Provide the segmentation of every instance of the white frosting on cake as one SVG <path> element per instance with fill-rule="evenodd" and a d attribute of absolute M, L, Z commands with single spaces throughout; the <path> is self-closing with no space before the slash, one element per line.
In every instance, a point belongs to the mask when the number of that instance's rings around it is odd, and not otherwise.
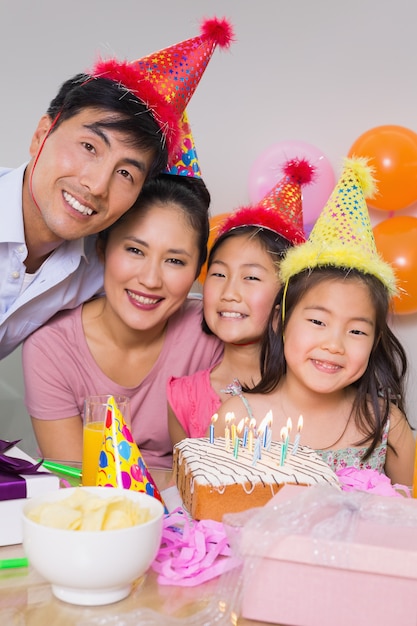
<path fill-rule="evenodd" d="M 248 494 L 257 484 L 270 485 L 280 485 L 284 483 L 290 483 L 312 485 L 318 483 L 328 483 L 339 487 L 339 482 L 335 473 L 312 449 L 305 446 L 299 446 L 295 455 L 291 455 L 292 443 L 288 447 L 288 452 L 284 465 L 280 466 L 282 442 L 272 442 L 269 451 L 262 447 L 261 458 L 253 466 L 253 454 L 247 449 L 240 446 L 237 459 L 233 457 L 233 450 L 226 450 L 224 438 L 215 438 L 214 443 L 210 443 L 209 438 L 187 438 L 176 444 L 176 462 L 179 467 L 186 462 L 186 473 L 192 475 L 191 492 L 194 484 L 211 486 L 220 493 L 227 485 L 241 484 Z"/>

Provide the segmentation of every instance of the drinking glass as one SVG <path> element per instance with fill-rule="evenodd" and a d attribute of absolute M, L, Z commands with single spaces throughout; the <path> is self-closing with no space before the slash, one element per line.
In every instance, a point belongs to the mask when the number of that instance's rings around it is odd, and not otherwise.
<path fill-rule="evenodd" d="M 103 444 L 105 420 L 108 407 L 109 398 L 113 397 L 115 402 L 128 426 L 130 426 L 131 421 L 130 408 L 130 398 L 120 395 L 96 395 L 86 397 L 84 404 L 83 431 L 82 477 L 82 485 L 87 486 L 95 486 L 100 453 Z"/>

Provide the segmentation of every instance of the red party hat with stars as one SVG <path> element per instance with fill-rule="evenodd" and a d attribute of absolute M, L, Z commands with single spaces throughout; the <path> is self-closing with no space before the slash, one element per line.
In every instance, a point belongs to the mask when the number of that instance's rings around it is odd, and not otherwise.
<path fill-rule="evenodd" d="M 169 155 L 172 157 L 181 141 L 182 125 L 182 116 L 200 80 L 217 45 L 227 49 L 233 41 L 234 35 L 232 25 L 225 19 L 212 18 L 203 20 L 199 36 L 176 44 L 132 62 L 123 62 L 113 59 L 98 62 L 90 74 L 95 77 L 101 77 L 116 81 L 146 104 L 160 127 L 167 144 Z"/>
<path fill-rule="evenodd" d="M 305 238 L 303 227 L 302 202 L 302 186 L 310 183 L 314 180 L 315 168 L 305 159 L 292 159 L 283 165 L 283 176 L 261 201 L 253 206 L 243 207 L 230 214 L 221 225 L 218 232 L 218 238 L 232 229 L 244 226 L 256 226 L 270 230 L 280 235 L 292 243 L 297 244 L 304 242 Z"/>
<path fill-rule="evenodd" d="M 138 447 L 126 422 L 113 397 L 109 397 L 105 423 L 103 443 L 99 458 L 99 462 L 96 481 L 96 486 L 115 487 L 147 493 L 163 502 L 161 495 L 149 471 Z"/>

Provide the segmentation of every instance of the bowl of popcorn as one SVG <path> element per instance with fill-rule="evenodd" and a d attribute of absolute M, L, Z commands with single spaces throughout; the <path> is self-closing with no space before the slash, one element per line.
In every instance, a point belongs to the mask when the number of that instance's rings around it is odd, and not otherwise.
<path fill-rule="evenodd" d="M 107 604 L 119 601 L 129 595 L 134 582 L 148 570 L 159 549 L 161 541 L 164 509 L 160 501 L 145 493 L 116 488 L 98 487 L 76 487 L 61 490 L 28 500 L 23 509 L 23 545 L 30 564 L 51 584 L 53 594 L 59 599 L 69 603 L 89 606 Z"/>

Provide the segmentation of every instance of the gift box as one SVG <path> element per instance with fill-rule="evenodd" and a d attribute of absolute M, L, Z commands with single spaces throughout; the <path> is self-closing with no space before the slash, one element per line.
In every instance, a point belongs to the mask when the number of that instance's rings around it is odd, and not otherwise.
<path fill-rule="evenodd" d="M 369 624 L 415 626 L 417 622 L 417 501 L 411 498 L 392 498 L 361 492 L 345 493 L 323 486 L 305 488 L 286 486 L 263 509 L 258 511 L 239 529 L 238 550 L 244 561 L 241 613 L 245 618 L 294 626 L 364 626 Z"/>
<path fill-rule="evenodd" d="M 49 491 L 59 489 L 59 478 L 55 475 L 39 466 L 39 464 L 15 445 L 0 440 L 0 546 L 22 543 L 22 529 L 21 512 L 26 499 L 39 496 Z"/>

